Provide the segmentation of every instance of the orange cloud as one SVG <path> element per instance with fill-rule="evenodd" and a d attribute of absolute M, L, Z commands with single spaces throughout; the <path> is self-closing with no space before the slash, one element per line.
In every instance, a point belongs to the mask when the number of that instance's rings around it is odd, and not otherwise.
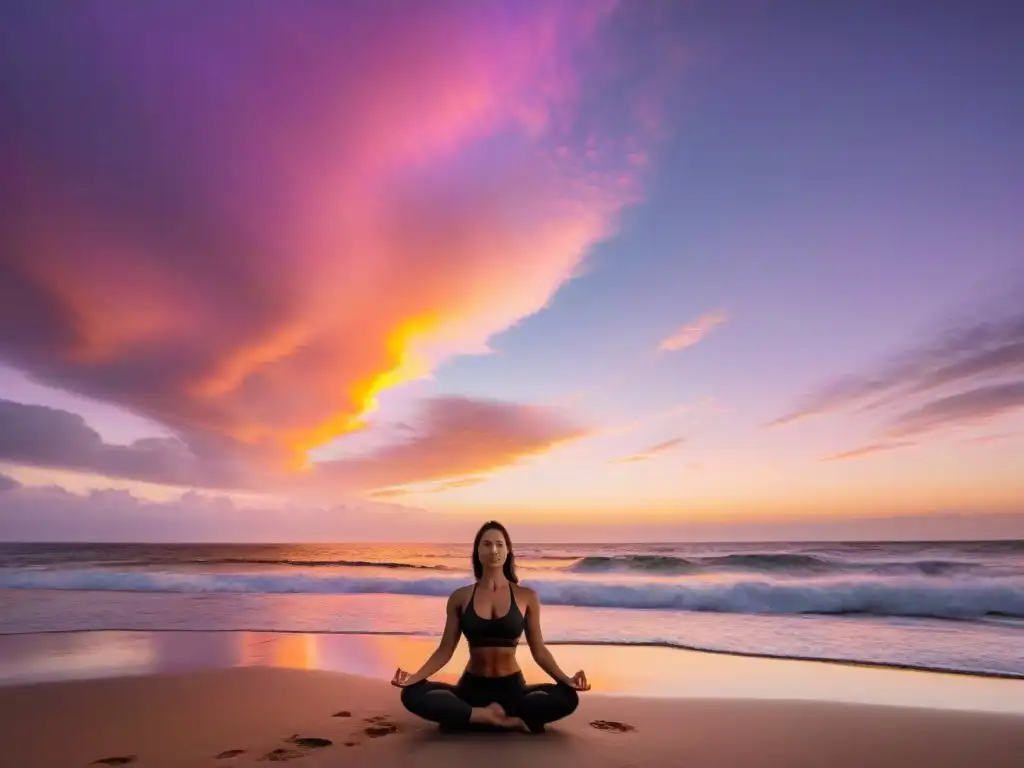
<path fill-rule="evenodd" d="M 911 441 L 886 441 L 873 443 L 853 449 L 823 457 L 821 461 L 836 461 L 854 459 L 881 452 L 886 452 L 916 445 L 916 443 Z"/>
<path fill-rule="evenodd" d="M 396 498 L 406 496 L 442 492 L 448 490 L 475 486 L 487 481 L 489 477 L 466 477 L 437 483 L 423 488 L 389 488 L 372 492 L 369 496 L 376 499 Z"/>
<path fill-rule="evenodd" d="M 703 315 L 692 323 L 681 327 L 672 334 L 661 341 L 658 348 L 663 351 L 677 351 L 694 345 L 704 338 L 712 329 L 726 321 L 727 317 L 724 311 L 719 310 Z"/>
<path fill-rule="evenodd" d="M 362 426 L 381 392 L 427 374 L 449 356 L 485 350 L 489 338 L 545 307 L 560 287 L 578 273 L 589 249 L 612 231 L 619 210 L 639 198 L 642 165 L 658 129 L 649 90 L 633 121 L 598 110 L 585 94 L 629 86 L 627 76 L 646 81 L 642 69 L 605 49 L 617 3 L 600 0 L 515 3 L 515 11 L 487 3 L 410 3 L 396 13 L 388 4 L 261 6 L 231 19 L 139 6 L 118 11 L 68 9 L 68 14 L 22 13 L 7 37 L 20 64 L 3 83 L 10 108 L 0 195 L 7 200 L 0 249 L 0 359 L 50 385 L 123 406 L 168 427 L 197 453 L 239 456 L 273 466 L 301 466 L 307 451 Z M 399 450 L 396 460 L 443 477 L 443 456 L 413 459 Z M 494 444 L 481 468 L 468 455 L 453 463 L 485 470 L 516 450 Z M 75 105 L 84 98 L 95 106 L 84 116 Z"/>
<path fill-rule="evenodd" d="M 685 438 L 679 437 L 655 445 L 641 452 L 636 453 L 629 456 L 613 460 L 613 463 L 635 463 L 649 460 L 678 447 L 685 443 Z"/>

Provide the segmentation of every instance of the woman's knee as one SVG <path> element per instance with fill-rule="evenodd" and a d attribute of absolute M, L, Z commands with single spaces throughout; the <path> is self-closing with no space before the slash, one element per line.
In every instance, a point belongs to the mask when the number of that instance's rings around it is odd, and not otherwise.
<path fill-rule="evenodd" d="M 560 693 L 562 702 L 567 714 L 571 714 L 577 709 L 579 702 L 579 695 L 576 689 L 566 686 L 560 686 Z"/>
<path fill-rule="evenodd" d="M 425 681 L 421 682 L 402 688 L 400 697 L 402 705 L 411 712 L 417 712 L 422 699 L 423 688 L 425 687 Z"/>

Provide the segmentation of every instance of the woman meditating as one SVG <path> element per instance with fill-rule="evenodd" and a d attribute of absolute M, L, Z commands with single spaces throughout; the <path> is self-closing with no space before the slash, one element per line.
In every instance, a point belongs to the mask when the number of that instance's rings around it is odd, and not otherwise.
<path fill-rule="evenodd" d="M 518 585 L 513 549 L 506 528 L 496 521 L 486 522 L 476 534 L 472 556 L 475 583 L 456 589 L 447 600 L 447 618 L 440 644 L 420 669 L 411 674 L 399 668 L 391 682 L 402 689 L 401 701 L 408 710 L 447 729 L 457 729 L 470 723 L 541 732 L 546 724 L 571 714 L 578 705 L 578 692 L 591 689 L 583 670 L 569 678 L 558 666 L 543 639 L 540 623 L 540 601 L 534 590 Z M 428 680 L 452 658 L 461 634 L 465 635 L 470 648 L 470 659 L 456 686 Z M 528 685 L 516 660 L 516 645 L 524 632 L 534 660 L 556 683 Z"/>

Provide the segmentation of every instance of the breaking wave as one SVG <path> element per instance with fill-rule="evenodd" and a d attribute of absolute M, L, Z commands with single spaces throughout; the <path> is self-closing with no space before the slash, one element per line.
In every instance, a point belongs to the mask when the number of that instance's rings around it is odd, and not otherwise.
<path fill-rule="evenodd" d="M 983 573 L 989 569 L 978 563 L 947 560 L 874 561 L 856 561 L 834 560 L 812 555 L 783 553 L 752 553 L 688 558 L 664 555 L 587 556 L 568 566 L 569 571 L 577 573 L 636 572 L 654 574 L 672 575 L 719 571 L 759 572 L 771 575 L 792 575 L 797 576 L 851 573 L 897 574 L 936 576 L 956 574 Z"/>
<path fill-rule="evenodd" d="M 840 579 L 774 581 L 754 579 L 725 582 L 689 582 L 621 583 L 553 578 L 530 581 L 546 604 L 598 608 L 650 609 L 750 614 L 855 614 L 952 619 L 975 619 L 990 616 L 1024 618 L 1024 578 L 972 579 L 948 579 L 916 575 L 907 577 L 848 577 Z M 71 569 L 0 569 L 0 588 L 198 593 L 225 592 L 248 593 L 377 594 L 444 596 L 467 581 L 464 575 L 399 578 L 326 573 L 212 573 L 116 570 L 101 568 Z"/>

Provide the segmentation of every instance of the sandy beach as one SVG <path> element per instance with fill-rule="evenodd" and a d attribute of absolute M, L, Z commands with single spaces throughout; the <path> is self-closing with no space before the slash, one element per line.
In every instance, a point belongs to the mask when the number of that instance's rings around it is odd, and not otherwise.
<path fill-rule="evenodd" d="M 621 768 L 645 766 L 886 766 L 927 765 L 931 768 L 1019 766 L 1024 749 L 1024 717 L 1018 715 L 810 701 L 609 696 L 591 692 L 584 695 L 578 711 L 543 734 L 490 734 L 446 735 L 402 710 L 396 689 L 378 679 L 327 671 L 253 667 L 7 686 L 0 689 L 0 733 L 3 765 L 21 768 L 108 765 L 172 768 L 255 765 L 293 761 L 304 766 L 379 765 L 430 768 L 483 761 L 491 768 L 527 764 Z"/>

